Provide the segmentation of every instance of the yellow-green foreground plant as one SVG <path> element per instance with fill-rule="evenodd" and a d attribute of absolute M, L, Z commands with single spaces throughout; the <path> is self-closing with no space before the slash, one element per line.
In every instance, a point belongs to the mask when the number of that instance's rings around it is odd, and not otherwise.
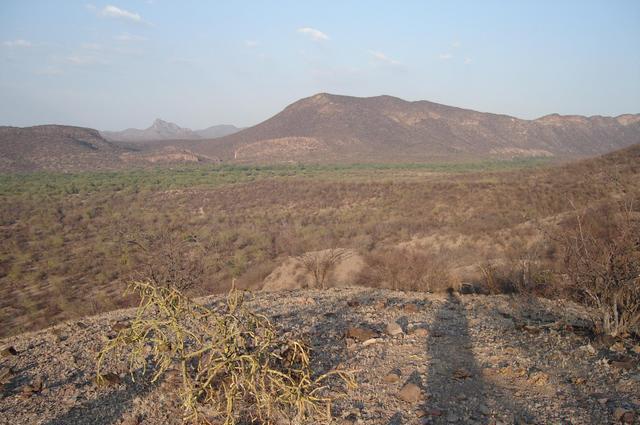
<path fill-rule="evenodd" d="M 253 313 L 244 306 L 244 294 L 232 288 L 221 308 L 208 308 L 193 301 L 174 288 L 156 286 L 148 282 L 140 281 L 131 283 L 131 289 L 139 293 L 141 300 L 135 317 L 127 328 L 120 330 L 117 336 L 108 342 L 97 358 L 97 382 L 102 383 L 105 379 L 102 372 L 105 358 L 109 355 L 128 358 L 130 372 L 140 369 L 144 372 L 151 369 L 153 383 L 161 378 L 166 372 L 176 370 L 181 377 L 182 387 L 179 392 L 184 410 L 184 419 L 188 422 L 233 425 L 242 420 L 266 424 L 279 420 L 292 420 L 298 422 L 306 418 L 330 421 L 330 407 L 333 397 L 329 395 L 329 380 L 339 384 L 339 389 L 331 390 L 331 394 L 343 395 L 345 388 L 355 387 L 353 372 L 336 369 L 315 377 L 310 364 L 310 350 L 303 342 L 278 335 L 274 326 L 265 316 Z"/>

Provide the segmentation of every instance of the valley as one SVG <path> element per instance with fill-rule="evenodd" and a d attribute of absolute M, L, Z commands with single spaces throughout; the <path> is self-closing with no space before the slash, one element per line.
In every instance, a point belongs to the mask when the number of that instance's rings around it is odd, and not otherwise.
<path fill-rule="evenodd" d="M 478 266 L 487 261 L 504 261 L 510 256 L 517 259 L 533 251 L 549 267 L 560 258 L 545 253 L 543 228 L 550 228 L 575 208 L 581 209 L 605 203 L 625 192 L 630 196 L 640 188 L 640 148 L 634 147 L 602 157 L 566 165 L 553 165 L 541 160 L 492 161 L 469 163 L 285 166 L 212 166 L 170 169 L 164 168 L 70 174 L 37 173 L 24 175 L 7 175 L 0 177 L 1 293 L 0 319 L 4 335 L 33 330 L 64 320 L 131 305 L 132 299 L 120 295 L 127 281 L 151 267 L 159 267 L 176 248 L 201 268 L 194 294 L 199 295 L 226 290 L 234 279 L 244 288 L 260 289 L 263 280 L 285 259 L 311 251 L 337 247 L 356 249 L 364 256 L 406 244 L 419 252 L 448 260 L 442 267 L 453 272 L 451 285 L 482 280 Z M 142 244 L 154 254 L 148 255 L 131 241 Z"/>

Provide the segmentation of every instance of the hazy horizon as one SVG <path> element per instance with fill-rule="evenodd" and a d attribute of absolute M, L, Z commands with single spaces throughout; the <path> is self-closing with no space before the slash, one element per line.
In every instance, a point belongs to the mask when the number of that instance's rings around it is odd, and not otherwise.
<path fill-rule="evenodd" d="M 640 53 L 636 46 L 640 36 L 640 3 L 630 1 L 610 2 L 522 2 L 517 4 L 462 2 L 458 3 L 414 2 L 391 4 L 380 2 L 300 4 L 296 2 L 223 4 L 152 0 L 91 3 L 80 1 L 56 3 L 42 1 L 4 2 L 0 7 L 0 124 L 22 126 L 50 123 L 85 126 L 105 130 L 148 127 L 156 117 L 194 130 L 225 123 L 244 128 L 265 120 L 298 99 L 322 92 L 355 96 L 392 95 L 409 101 L 427 100 L 453 106 L 532 119 L 551 113 L 612 116 L 640 112 Z"/>

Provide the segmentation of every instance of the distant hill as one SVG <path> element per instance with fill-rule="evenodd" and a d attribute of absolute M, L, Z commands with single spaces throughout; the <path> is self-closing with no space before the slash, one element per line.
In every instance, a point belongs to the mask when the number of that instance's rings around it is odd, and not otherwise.
<path fill-rule="evenodd" d="M 87 128 L 58 125 L 42 125 L 24 128 L 0 126 L 0 172 L 23 172 L 47 170 L 54 171 L 106 170 L 155 164 L 176 163 L 216 162 L 217 159 L 196 154 L 186 149 L 167 147 L 139 152 L 134 149 L 120 146 L 103 138 L 97 130 Z"/>
<path fill-rule="evenodd" d="M 241 128 L 236 127 L 232 125 L 215 125 L 205 129 L 199 130 L 194 131 L 198 136 L 204 139 L 216 138 L 228 135 L 233 134 L 241 130 Z"/>
<path fill-rule="evenodd" d="M 295 102 L 273 117 L 257 125 L 227 136 L 210 141 L 197 141 L 187 143 L 193 150 L 228 160 L 244 162 L 315 161 L 346 161 L 350 162 L 385 161 L 417 161 L 474 157 L 562 156 L 575 157 L 598 155 L 640 142 L 640 114 L 611 117 L 564 116 L 553 114 L 534 120 L 524 120 L 513 117 L 458 108 L 425 101 L 411 102 L 389 96 L 361 98 L 321 93 Z"/>
<path fill-rule="evenodd" d="M 120 162 L 119 155 L 127 151 L 107 141 L 96 130 L 79 127 L 56 125 L 42 125 L 38 126 L 21 128 L 17 127 L 0 127 L 0 171 L 69 170 L 112 168 L 116 167 Z"/>
<path fill-rule="evenodd" d="M 158 119 L 156 119 L 151 126 L 146 129 L 137 129 L 131 128 L 121 131 L 102 131 L 101 133 L 104 138 L 111 141 L 130 142 L 135 142 L 137 143 L 144 142 L 170 140 L 180 140 L 201 139 L 205 138 L 210 139 L 232 134 L 240 130 L 232 125 L 215 125 L 202 130 L 193 130 L 181 127 L 176 124 Z"/>

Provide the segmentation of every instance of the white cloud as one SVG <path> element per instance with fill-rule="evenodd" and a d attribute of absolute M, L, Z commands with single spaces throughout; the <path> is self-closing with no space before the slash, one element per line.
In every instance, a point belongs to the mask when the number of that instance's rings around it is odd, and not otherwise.
<path fill-rule="evenodd" d="M 98 57 L 94 56 L 86 56 L 75 55 L 66 57 L 66 61 L 71 64 L 79 66 L 102 65 L 106 65 L 108 62 Z"/>
<path fill-rule="evenodd" d="M 464 59 L 464 64 L 470 64 L 474 61 L 470 58 L 468 57 Z"/>
<path fill-rule="evenodd" d="M 314 41 L 324 41 L 329 40 L 329 36 L 319 30 L 313 28 L 307 27 L 302 27 L 297 30 L 299 33 L 304 34 L 308 36 Z"/>
<path fill-rule="evenodd" d="M 35 74 L 40 75 L 49 76 L 53 76 L 62 75 L 63 71 L 59 68 L 52 66 L 47 66 L 43 68 L 36 71 L 35 70 Z"/>
<path fill-rule="evenodd" d="M 82 43 L 81 47 L 84 49 L 91 50 L 102 50 L 102 45 L 95 43 Z"/>
<path fill-rule="evenodd" d="M 439 59 L 444 60 L 449 60 L 453 58 L 453 54 L 449 53 L 443 53 L 439 55 Z"/>
<path fill-rule="evenodd" d="M 190 66 L 197 65 L 200 61 L 196 59 L 192 59 L 183 57 L 173 57 L 168 59 L 169 62 L 173 64 L 180 65 L 186 65 Z"/>
<path fill-rule="evenodd" d="M 135 48 L 123 47 L 115 47 L 111 49 L 111 51 L 117 54 L 125 55 L 130 56 L 139 56 L 143 54 L 144 52 L 143 50 Z"/>
<path fill-rule="evenodd" d="M 112 5 L 107 5 L 101 10 L 100 14 L 105 17 L 129 20 L 135 22 L 144 22 L 139 14 L 122 9 Z"/>
<path fill-rule="evenodd" d="M 114 37 L 113 36 L 114 40 L 125 42 L 147 41 L 147 38 L 142 36 L 134 35 L 127 33 L 123 33 L 119 35 Z"/>
<path fill-rule="evenodd" d="M 3 44 L 4 46 L 12 48 L 17 47 L 21 48 L 25 48 L 32 47 L 32 43 L 26 40 L 22 39 L 18 39 L 14 40 L 4 41 Z"/>
<path fill-rule="evenodd" d="M 384 53 L 376 51 L 369 51 L 373 58 L 378 61 L 389 65 L 400 65 L 402 64 L 398 61 L 388 57 Z"/>
<path fill-rule="evenodd" d="M 244 43 L 247 48 L 254 48 L 258 46 L 259 46 L 259 42 L 254 40 L 246 40 L 245 43 Z"/>

